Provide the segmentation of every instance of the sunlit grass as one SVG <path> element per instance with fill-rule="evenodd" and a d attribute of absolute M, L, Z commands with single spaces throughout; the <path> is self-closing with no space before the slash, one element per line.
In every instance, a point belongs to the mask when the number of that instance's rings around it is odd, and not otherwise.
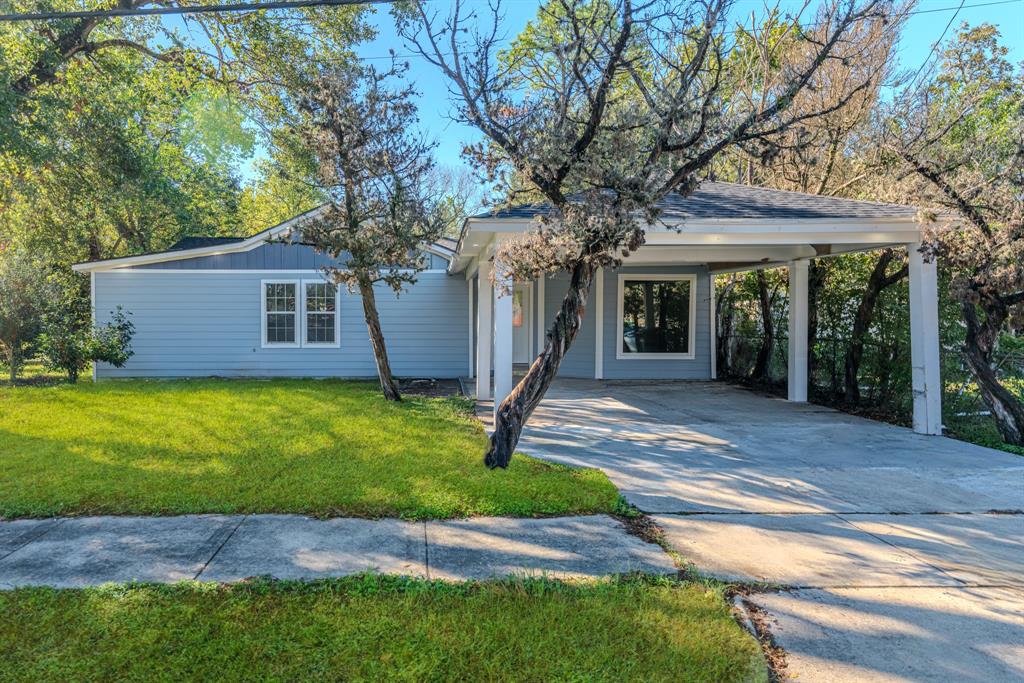
<path fill-rule="evenodd" d="M 429 518 L 475 515 L 538 515 L 612 511 L 616 502 L 616 490 L 601 471 L 572 469 L 517 455 L 507 471 L 490 471 L 481 464 L 487 438 L 463 399 L 408 398 L 399 405 L 385 401 L 374 383 L 327 380 L 182 380 L 174 381 L 125 381 L 0 388 L 0 515 L 9 517 L 79 514 L 165 514 L 215 512 L 291 512 L 317 515 L 390 516 Z"/>
<path fill-rule="evenodd" d="M 768 679 L 758 644 L 735 623 L 719 591 L 701 585 L 637 579 L 570 584 L 541 580 L 521 580 L 459 585 L 366 575 L 311 583 L 257 582 L 232 586 L 197 584 L 97 588 L 80 590 L 21 589 L 0 594 L 0 681 L 138 680 L 177 681 L 319 680 L 602 681 L 764 681 Z"/>

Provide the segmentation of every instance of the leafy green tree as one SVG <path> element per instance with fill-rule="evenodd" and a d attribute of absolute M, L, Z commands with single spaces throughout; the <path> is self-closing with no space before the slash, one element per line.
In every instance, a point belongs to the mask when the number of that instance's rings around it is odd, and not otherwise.
<path fill-rule="evenodd" d="M 946 215 L 928 211 L 924 217 L 932 227 L 927 252 L 952 270 L 953 297 L 960 302 L 965 330 L 963 355 L 1006 443 L 1024 446 L 1024 403 L 1000 381 L 994 357 L 1003 334 L 1024 317 L 1024 65 L 1013 66 L 994 26 L 984 24 L 973 29 L 965 25 L 944 51 L 937 75 L 922 88 L 911 87 L 894 105 L 888 147 L 912 182 L 919 202 L 942 210 Z"/>
<path fill-rule="evenodd" d="M 119 305 L 111 315 L 111 321 L 96 328 L 88 321 L 83 321 L 79 311 L 75 310 L 74 301 L 63 305 L 57 304 L 45 315 L 39 344 L 45 366 L 49 369 L 64 371 L 71 383 L 76 383 L 81 372 L 96 362 L 105 362 L 117 367 L 123 367 L 133 354 L 131 343 L 135 328 L 128 315 Z"/>
<path fill-rule="evenodd" d="M 0 358 L 8 367 L 10 382 L 14 383 L 25 359 L 32 348 L 40 331 L 43 315 L 54 290 L 38 260 L 31 259 L 24 251 L 16 251 L 13 246 L 0 242 Z"/>

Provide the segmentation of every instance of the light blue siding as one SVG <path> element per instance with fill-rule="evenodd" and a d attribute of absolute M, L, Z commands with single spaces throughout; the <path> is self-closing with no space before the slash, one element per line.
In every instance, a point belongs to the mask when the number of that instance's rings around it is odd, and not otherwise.
<path fill-rule="evenodd" d="M 122 370 L 100 364 L 98 377 L 157 376 L 310 376 L 375 377 L 376 371 L 359 295 L 340 292 L 340 346 L 336 348 L 261 348 L 261 279 L 312 279 L 319 276 L 315 271 L 241 271 L 223 273 L 126 270 L 94 273 L 97 322 L 108 321 L 110 313 L 118 304 L 130 313 L 137 330 L 133 341 L 134 355 Z M 376 297 L 393 371 L 397 376 L 456 377 L 468 374 L 467 283 L 463 277 L 434 272 L 420 273 L 418 282 L 397 298 L 389 288 L 378 287 Z"/>
<path fill-rule="evenodd" d="M 592 287 L 587 303 L 582 325 L 573 344 L 560 365 L 558 375 L 563 377 L 580 378 L 593 378 L 595 353 L 594 306 L 595 294 Z M 559 274 L 554 276 L 549 276 L 545 284 L 544 320 L 543 324 L 546 328 L 554 319 L 560 309 L 568 288 L 570 280 L 568 274 Z"/>

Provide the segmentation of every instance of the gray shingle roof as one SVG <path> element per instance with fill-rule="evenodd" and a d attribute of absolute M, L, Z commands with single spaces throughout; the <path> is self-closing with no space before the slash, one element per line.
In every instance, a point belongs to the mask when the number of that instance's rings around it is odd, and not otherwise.
<path fill-rule="evenodd" d="M 692 195 L 685 197 L 674 193 L 658 203 L 663 219 L 815 219 L 872 219 L 913 218 L 918 210 L 911 206 L 828 197 L 724 182 L 704 181 Z M 531 218 L 548 212 L 547 204 L 525 204 L 480 214 L 474 218 Z"/>
<path fill-rule="evenodd" d="M 224 237 L 202 236 L 183 237 L 165 251 L 175 251 L 227 244 L 235 243 L 243 241 L 248 238 L 242 237 Z"/>

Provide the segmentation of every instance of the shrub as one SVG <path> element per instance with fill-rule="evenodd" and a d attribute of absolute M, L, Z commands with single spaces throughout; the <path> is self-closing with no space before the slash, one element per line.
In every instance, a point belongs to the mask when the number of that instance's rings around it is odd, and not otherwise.
<path fill-rule="evenodd" d="M 83 323 L 74 310 L 66 307 L 58 307 L 45 316 L 43 333 L 40 337 L 40 348 L 47 368 L 66 372 L 71 383 L 76 383 L 80 372 L 88 367 L 91 362 L 102 361 L 121 368 L 133 354 L 131 343 L 134 332 L 134 325 L 119 305 L 112 313 L 111 321 L 100 327 L 94 327 L 88 323 Z"/>

